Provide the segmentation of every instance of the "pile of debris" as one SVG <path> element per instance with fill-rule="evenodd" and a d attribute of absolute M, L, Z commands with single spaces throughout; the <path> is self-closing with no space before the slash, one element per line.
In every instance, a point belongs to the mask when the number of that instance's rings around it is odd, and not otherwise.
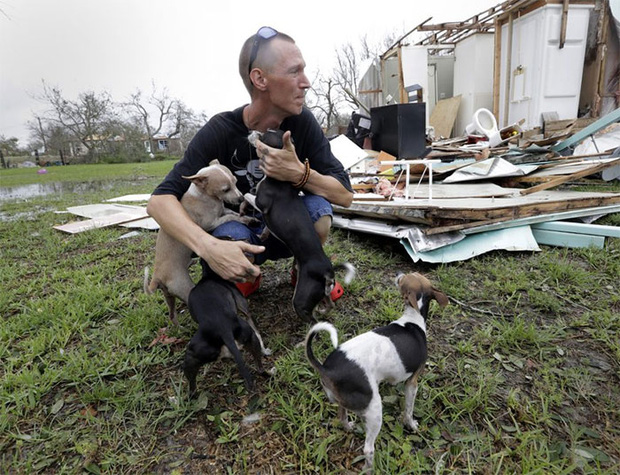
<path fill-rule="evenodd" d="M 585 178 L 603 187 L 613 187 L 612 181 L 620 178 L 620 108 L 596 121 L 549 121 L 544 134 L 534 136 L 517 130 L 490 147 L 489 138 L 475 132 L 462 137 L 432 142 L 423 160 L 401 160 L 382 151 L 363 150 L 343 135 L 332 141 L 333 152 L 349 170 L 356 195 L 350 208 L 336 207 L 335 227 L 393 237 L 401 240 L 414 261 L 447 262 L 466 259 L 494 249 L 519 250 L 539 250 L 539 244 L 573 247 L 603 246 L 606 237 L 620 237 L 620 227 L 589 224 L 603 215 L 620 211 L 620 192 L 586 192 L 573 189 Z"/>
<path fill-rule="evenodd" d="M 620 109 L 577 130 L 577 121 L 570 121 L 562 131 L 549 126 L 550 136 L 534 137 L 522 132 L 502 140 L 498 146 L 490 147 L 488 137 L 475 134 L 448 140 L 430 142 L 424 160 L 400 160 L 386 152 L 363 149 L 343 134 L 331 141 L 332 152 L 349 171 L 356 195 L 350 208 L 335 207 L 334 226 L 341 228 L 400 239 L 414 261 L 449 262 L 467 259 L 492 250 L 539 250 L 539 244 L 574 247 L 594 246 L 603 247 L 606 237 L 620 238 L 620 227 L 590 224 L 605 214 L 620 212 L 620 192 L 597 192 L 575 191 L 574 186 L 587 176 L 590 183 L 615 187 L 620 174 Z M 55 226 L 59 231 L 77 233 L 117 224 L 132 229 L 158 229 L 157 223 L 147 215 L 144 205 L 150 194 L 114 198 L 105 203 L 71 207 L 66 212 L 88 219 Z M 123 237 L 133 236 L 135 230 Z"/>

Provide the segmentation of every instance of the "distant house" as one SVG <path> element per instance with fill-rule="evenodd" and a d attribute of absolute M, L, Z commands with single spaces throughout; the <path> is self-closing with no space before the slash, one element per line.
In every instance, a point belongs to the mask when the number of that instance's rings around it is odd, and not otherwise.
<path fill-rule="evenodd" d="M 178 137 L 168 137 L 167 135 L 159 134 L 144 140 L 144 146 L 147 153 L 155 153 L 182 154 L 183 152 L 181 141 Z"/>
<path fill-rule="evenodd" d="M 84 140 L 97 153 L 114 153 L 122 149 L 132 149 L 136 150 L 142 147 L 147 154 L 152 153 L 159 153 L 175 155 L 181 155 L 183 152 L 182 144 L 180 138 L 167 136 L 162 134 L 158 134 L 149 139 L 145 137 L 141 139 L 135 139 L 127 138 L 121 135 L 113 136 L 106 136 L 94 135 Z M 83 143 L 79 141 L 72 141 L 68 143 L 68 152 L 70 156 L 78 157 L 87 155 L 90 149 Z"/>
<path fill-rule="evenodd" d="M 91 135 L 82 142 L 77 140 L 73 140 L 68 143 L 69 153 L 72 156 L 83 156 L 89 154 L 89 148 L 84 144 L 87 143 L 90 147 L 90 148 L 98 152 L 102 152 L 108 149 L 110 144 L 118 143 L 122 143 L 126 140 L 124 137 L 119 135 L 115 136 L 95 135 Z"/>

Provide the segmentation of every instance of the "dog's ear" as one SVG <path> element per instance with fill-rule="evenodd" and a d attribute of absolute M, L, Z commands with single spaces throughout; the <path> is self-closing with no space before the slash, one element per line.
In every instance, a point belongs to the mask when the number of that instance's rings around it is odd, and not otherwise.
<path fill-rule="evenodd" d="M 418 306 L 418 302 L 416 292 L 411 290 L 404 290 L 402 294 L 405 299 L 409 304 L 411 307 L 417 310 L 420 310 Z"/>
<path fill-rule="evenodd" d="M 440 307 L 444 307 L 448 305 L 449 301 L 448 297 L 442 292 L 432 287 L 432 292 L 433 298 L 437 301 L 440 306 Z"/>
<path fill-rule="evenodd" d="M 220 163 L 218 159 L 213 159 L 210 163 L 209 161 L 209 166 L 217 165 L 221 164 Z"/>
<path fill-rule="evenodd" d="M 200 175 L 196 174 L 198 175 L 188 176 L 182 176 L 182 178 L 190 180 L 194 184 L 198 187 L 203 190 L 205 189 L 209 181 L 209 177 L 206 175 Z"/>

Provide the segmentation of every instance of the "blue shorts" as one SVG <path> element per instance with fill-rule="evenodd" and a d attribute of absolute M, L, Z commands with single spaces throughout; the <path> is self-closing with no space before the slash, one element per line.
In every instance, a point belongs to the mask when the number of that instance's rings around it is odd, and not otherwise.
<path fill-rule="evenodd" d="M 252 244 L 265 246 L 265 252 L 254 255 L 254 263 L 259 265 L 268 260 L 274 260 L 284 258 L 291 257 L 292 255 L 287 246 L 271 234 L 263 243 L 259 237 L 265 227 L 264 221 L 260 218 L 260 224 L 255 227 L 249 227 L 244 224 L 237 221 L 231 221 L 224 223 L 213 230 L 210 234 L 220 239 L 240 241 L 239 240 L 248 242 Z M 308 211 L 313 223 L 323 216 L 328 216 L 333 217 L 333 210 L 331 204 L 323 197 L 316 195 L 309 194 L 300 196 Z"/>

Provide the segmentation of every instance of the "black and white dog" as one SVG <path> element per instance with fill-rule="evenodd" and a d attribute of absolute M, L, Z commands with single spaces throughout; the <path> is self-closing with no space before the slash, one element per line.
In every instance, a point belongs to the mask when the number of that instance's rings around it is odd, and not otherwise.
<path fill-rule="evenodd" d="M 433 298 L 443 307 L 448 304 L 448 296 L 433 287 L 428 279 L 418 273 L 398 275 L 396 282 L 405 301 L 405 310 L 400 318 L 387 325 L 359 335 L 339 345 L 335 327 L 327 322 L 316 323 L 309 331 L 306 338 L 306 354 L 309 361 L 320 375 L 322 385 L 330 401 L 339 404 L 338 414 L 346 430 L 353 428 L 347 417 L 347 409 L 364 418 L 366 431 L 364 450 L 366 460 L 364 468 L 372 471 L 374 454 L 374 445 L 382 424 L 382 404 L 378 386 L 383 380 L 395 384 L 406 380 L 405 395 L 404 424 L 413 430 L 417 430 L 418 424 L 413 418 L 413 409 L 418 387 L 418 379 L 427 358 L 426 323 L 430 302 Z M 312 342 L 316 334 L 321 331 L 328 332 L 335 349 L 322 364 L 315 357 L 312 348 Z"/>
<path fill-rule="evenodd" d="M 330 295 L 335 283 L 335 270 L 343 268 L 347 271 L 344 281 L 346 285 L 354 278 L 355 270 L 351 264 L 345 263 L 334 266 L 326 255 L 312 221 L 297 189 L 291 183 L 281 181 L 265 176 L 258 185 L 255 203 L 265 220 L 268 230 L 287 246 L 295 258 L 297 280 L 293 297 L 293 306 L 297 315 L 306 321 L 316 321 L 313 314 L 315 307 L 322 301 L 328 307 L 332 305 Z M 269 130 L 264 133 L 252 132 L 248 139 L 255 147 L 257 138 L 272 148 L 283 148 L 283 130 Z"/>

